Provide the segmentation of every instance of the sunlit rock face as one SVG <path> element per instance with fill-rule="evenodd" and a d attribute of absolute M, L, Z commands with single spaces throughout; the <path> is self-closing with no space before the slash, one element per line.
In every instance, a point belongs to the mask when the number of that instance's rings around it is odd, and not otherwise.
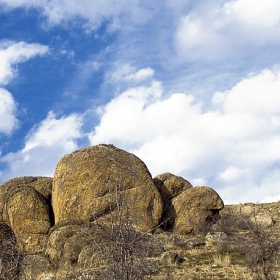
<path fill-rule="evenodd" d="M 160 193 L 164 206 L 169 203 L 172 199 L 184 191 L 192 187 L 191 183 L 183 178 L 170 173 L 163 173 L 158 175 L 153 179 L 155 184 L 157 188 Z"/>
<path fill-rule="evenodd" d="M 97 218 L 103 218 L 116 212 L 119 204 L 123 205 L 121 213 L 131 220 L 135 227 L 141 230 L 150 231 L 157 226 L 160 221 L 162 214 L 162 203 L 160 195 L 156 188 L 149 172 L 145 164 L 138 158 L 134 155 L 111 145 L 97 145 L 99 146 L 88 147 L 64 156 L 57 165 L 54 177 L 53 192 L 52 201 L 56 223 L 60 221 L 74 218 L 78 219 L 91 221 Z"/>

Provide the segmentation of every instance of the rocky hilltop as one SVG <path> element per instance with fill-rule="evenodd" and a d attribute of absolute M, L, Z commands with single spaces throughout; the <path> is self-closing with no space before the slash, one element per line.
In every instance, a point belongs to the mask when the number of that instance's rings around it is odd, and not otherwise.
<path fill-rule="evenodd" d="M 112 145 L 102 145 L 87 147 L 64 156 L 57 164 L 54 178 L 40 177 L 20 177 L 4 182 L 0 187 L 0 240 L 2 248 L 0 266 L 2 279 L 141 279 L 147 275 L 154 275 L 155 279 L 160 279 L 160 267 L 164 267 L 166 257 L 176 263 L 185 260 L 180 254 L 168 252 L 167 239 L 170 234 L 184 240 L 185 247 L 205 246 L 205 240 L 199 239 L 194 240 L 193 236 L 209 229 L 220 219 L 220 212 L 224 207 L 222 199 L 212 188 L 205 186 L 193 186 L 184 178 L 168 173 L 161 174 L 153 178 L 145 164 L 136 156 Z M 117 266 L 124 273 L 124 263 L 136 269 L 136 278 L 113 278 L 109 275 L 117 275 Z M 267 215 L 265 223 L 274 223 L 277 219 Z M 246 211 L 252 211 L 253 207 L 249 205 Z M 147 259 L 149 264 L 143 266 Z"/>

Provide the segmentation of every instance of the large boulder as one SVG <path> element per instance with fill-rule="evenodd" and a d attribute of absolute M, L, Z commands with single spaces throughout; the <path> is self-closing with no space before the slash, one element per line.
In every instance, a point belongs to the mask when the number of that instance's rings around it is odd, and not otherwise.
<path fill-rule="evenodd" d="M 220 197 L 212 188 L 203 186 L 204 187 L 196 187 L 190 188 L 186 190 L 176 197 L 165 207 L 164 214 L 164 219 L 166 222 L 167 229 L 172 230 L 175 232 L 184 234 L 193 233 L 200 231 L 202 227 L 210 224 L 215 222 L 219 217 L 219 212 L 224 206 L 222 199 Z"/>
<path fill-rule="evenodd" d="M 37 177 L 21 177 L 10 180 L 2 184 L 0 188 L 1 190 L 0 195 L 2 220 L 12 228 L 18 239 L 20 248 L 23 252 L 34 253 L 40 252 L 43 250 L 48 231 L 51 227 L 51 211 L 49 207 L 48 200 L 50 201 L 52 180 L 51 178 Z"/>
<path fill-rule="evenodd" d="M 120 215 L 127 220 L 131 220 L 134 226 L 140 230 L 149 231 L 159 224 L 162 213 L 162 203 L 160 195 L 156 188 L 149 172 L 145 164 L 138 158 L 134 155 L 110 145 L 97 145 L 99 146 L 88 147 L 64 156 L 58 163 L 55 171 L 53 187 L 52 201 L 55 219 L 56 223 L 63 220 L 72 219 L 78 219 L 92 221 L 98 218 L 104 218 L 105 216 L 116 221 L 120 218 Z"/>
<path fill-rule="evenodd" d="M 177 176 L 170 173 L 164 173 L 156 176 L 153 180 L 161 196 L 164 206 L 170 202 L 174 197 L 178 195 L 185 190 L 186 190 L 192 187 L 191 183 L 183 178 L 184 177 Z"/>

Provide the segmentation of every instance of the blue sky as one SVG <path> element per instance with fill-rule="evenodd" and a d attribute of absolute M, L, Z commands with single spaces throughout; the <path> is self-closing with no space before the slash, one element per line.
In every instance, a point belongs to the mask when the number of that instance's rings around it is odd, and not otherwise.
<path fill-rule="evenodd" d="M 280 195 L 280 2 L 276 0 L 237 0 L 233 1 L 217 0 L 204 1 L 200 0 L 154 1 L 132 0 L 95 0 L 0 0 L 0 183 L 15 177 L 27 175 L 53 176 L 56 164 L 62 156 L 84 146 L 109 143 L 133 153 L 144 161 L 153 176 L 166 172 L 183 176 L 195 186 L 206 185 L 215 189 L 226 203 L 279 201 Z"/>

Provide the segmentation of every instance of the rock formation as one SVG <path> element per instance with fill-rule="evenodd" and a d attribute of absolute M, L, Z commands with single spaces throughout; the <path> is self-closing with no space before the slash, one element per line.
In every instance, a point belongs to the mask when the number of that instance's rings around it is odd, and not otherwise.
<path fill-rule="evenodd" d="M 168 173 L 161 174 L 152 179 L 151 175 L 145 164 L 136 156 L 113 146 L 105 144 L 82 149 L 66 155 L 58 162 L 53 179 L 46 177 L 21 177 L 4 182 L 0 187 L 0 239 L 6 240 L 7 234 L 15 234 L 13 241 L 14 247 L 17 238 L 21 252 L 25 254 L 22 263 L 22 271 L 31 279 L 50 279 L 55 276 L 59 279 L 64 279 L 69 271 L 96 267 L 96 263 L 104 261 L 99 246 L 107 247 L 106 242 L 112 242 L 112 231 L 116 242 L 126 231 L 127 239 L 140 233 L 152 241 L 151 232 L 161 233 L 159 226 L 161 222 L 165 222 L 166 229 L 179 233 L 186 234 L 198 231 L 201 223 L 205 221 L 211 222 L 218 217 L 218 213 L 223 207 L 223 202 L 217 193 L 209 187 L 194 187 L 184 178 Z M 157 250 L 162 253 L 164 247 L 156 246 L 161 248 Z M 60 270 L 60 277 L 56 276 Z M 38 263 L 37 267 L 34 262 Z"/>

